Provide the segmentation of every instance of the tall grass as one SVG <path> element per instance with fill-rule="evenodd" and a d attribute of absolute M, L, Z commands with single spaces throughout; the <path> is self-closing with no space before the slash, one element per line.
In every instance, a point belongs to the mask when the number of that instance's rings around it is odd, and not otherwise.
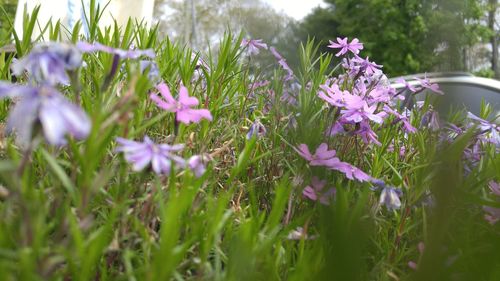
<path fill-rule="evenodd" d="M 290 86 L 283 82 L 284 72 L 275 62 L 254 66 L 240 46 L 243 35 L 226 34 L 208 54 L 197 52 L 170 40 L 158 38 L 156 28 L 148 29 L 133 21 L 122 27 L 97 28 L 102 9 L 94 7 L 87 16 L 88 35 L 79 35 L 79 24 L 70 35 L 72 41 L 84 40 L 124 49 L 135 48 L 154 48 L 161 79 L 175 92 L 181 83 L 212 113 L 214 121 L 188 125 L 175 123 L 174 115 L 155 107 L 148 97 L 156 85 L 134 60 L 123 60 L 119 72 L 110 80 L 106 79 L 112 67 L 113 57 L 105 53 L 84 54 L 85 66 L 73 73 L 71 86 L 61 86 L 60 90 L 71 100 L 77 101 L 92 119 L 92 131 L 85 141 L 70 140 L 67 146 L 59 148 L 42 143 L 28 155 L 16 144 L 13 137 L 2 135 L 0 156 L 0 280 L 500 280 L 500 228 L 483 219 L 482 205 L 500 206 L 488 193 L 487 184 L 500 176 L 500 158 L 496 146 L 485 146 L 480 162 L 465 174 L 463 155 L 475 133 L 472 129 L 445 146 L 440 144 L 436 133 L 424 128 L 413 134 L 406 134 L 398 126 L 382 125 L 376 129 L 382 146 L 364 145 L 357 136 L 339 136 L 327 140 L 343 159 L 403 190 L 401 209 L 391 211 L 379 204 L 379 193 L 370 184 L 348 180 L 340 173 L 307 166 L 293 148 L 302 142 L 313 148 L 325 141 L 324 132 L 330 124 L 332 113 L 317 96 L 320 85 L 340 70 L 331 68 L 334 62 L 332 54 L 319 54 L 317 45 L 312 41 L 300 47 L 301 67 L 295 70 L 297 87 L 292 90 L 298 101 L 296 107 L 280 99 Z M 197 178 L 188 170 L 175 170 L 169 175 L 158 176 L 150 171 L 133 172 L 121 155 L 115 152 L 117 136 L 139 140 L 146 134 L 160 142 L 185 143 L 184 157 L 206 152 L 214 158 L 203 177 Z M 336 199 L 328 206 L 306 199 L 301 192 L 313 175 L 327 179 L 328 185 L 336 188 Z M 28 54 L 33 45 L 30 40 L 36 18 L 36 11 L 26 18 L 23 38 L 13 36 L 18 56 Z M 8 65 L 13 55 L 0 54 L 0 79 L 13 81 Z M 247 131 L 256 119 L 266 127 L 266 135 L 247 139 Z M 0 105 L 0 123 L 3 127 L 13 101 L 1 100 Z M 63 38 L 61 27 L 48 26 L 51 41 Z M 251 84 L 268 78 L 271 83 L 250 93 Z M 425 251 L 418 253 L 418 242 L 425 242 Z M 422 116 L 412 117 L 412 123 L 417 127 Z M 408 266 L 410 260 L 418 263 L 417 270 Z M 208 67 L 196 66 L 202 58 Z M 400 154 L 400 146 L 406 147 L 407 154 Z M 486 105 L 482 118 L 487 118 L 489 113 Z M 15 77 L 22 84 L 26 77 Z"/>

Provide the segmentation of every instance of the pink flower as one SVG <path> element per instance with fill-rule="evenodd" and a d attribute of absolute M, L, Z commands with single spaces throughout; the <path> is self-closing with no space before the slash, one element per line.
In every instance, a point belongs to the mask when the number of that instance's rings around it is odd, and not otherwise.
<path fill-rule="evenodd" d="M 212 160 L 211 156 L 209 154 L 206 154 L 202 155 L 195 155 L 190 157 L 188 161 L 188 166 L 189 168 L 194 174 L 197 178 L 201 177 L 205 172 L 206 170 L 206 166 L 208 162 Z"/>
<path fill-rule="evenodd" d="M 336 191 L 334 187 L 329 189 L 325 192 L 323 192 L 323 190 L 327 182 L 323 180 L 319 180 L 317 177 L 313 177 L 312 180 L 311 185 L 306 186 L 303 191 L 303 195 L 307 198 L 313 201 L 317 201 L 319 199 L 320 203 L 325 205 L 329 205 L 330 202 L 332 197 L 334 197 Z"/>
<path fill-rule="evenodd" d="M 315 166 L 326 166 L 333 161 L 339 160 L 335 156 L 337 151 L 333 150 L 328 150 L 328 146 L 326 143 L 322 143 L 316 150 L 314 155 L 310 153 L 310 152 L 306 144 L 299 144 L 298 148 L 294 148 L 303 158 L 310 162 L 310 165 Z"/>
<path fill-rule="evenodd" d="M 330 48 L 342 49 L 335 55 L 338 57 L 345 54 L 349 51 L 350 51 L 356 55 L 360 53 L 358 52 L 363 49 L 363 44 L 359 42 L 358 38 L 354 38 L 350 43 L 348 43 L 348 39 L 347 37 L 342 39 L 338 37 L 337 38 L 337 42 L 329 41 L 330 45 L 327 46 Z"/>
<path fill-rule="evenodd" d="M 425 248 L 425 244 L 423 242 L 419 242 L 417 248 L 419 252 L 420 256 L 421 257 L 423 253 Z M 409 261 L 408 264 L 408 266 L 414 270 L 417 270 L 418 266 L 418 263 L 414 261 Z"/>
<path fill-rule="evenodd" d="M 212 120 L 212 117 L 208 109 L 194 109 L 191 107 L 197 106 L 200 102 L 194 97 L 190 97 L 188 94 L 187 88 L 181 85 L 179 91 L 179 99 L 178 101 L 173 98 L 168 87 L 165 83 L 160 83 L 157 87 L 163 99 L 153 92 L 150 97 L 159 107 L 167 111 L 176 113 L 176 120 L 185 124 L 189 124 L 190 122 L 199 123 L 203 119 Z"/>

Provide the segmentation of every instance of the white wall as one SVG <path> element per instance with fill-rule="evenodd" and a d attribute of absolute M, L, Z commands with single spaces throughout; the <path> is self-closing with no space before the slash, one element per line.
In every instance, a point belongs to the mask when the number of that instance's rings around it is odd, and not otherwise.
<path fill-rule="evenodd" d="M 78 20 L 82 21 L 83 25 L 82 33 L 86 31 L 86 25 L 84 19 L 83 9 L 81 0 L 19 0 L 15 20 L 15 29 L 19 36 L 22 36 L 23 27 L 22 29 L 24 8 L 26 7 L 29 15 L 37 5 L 41 5 L 38 17 L 38 24 L 32 37 L 34 39 L 39 36 L 41 30 L 50 20 L 54 23 L 60 20 L 62 24 L 70 30 L 72 29 Z M 113 24 L 113 19 L 117 20 L 118 24 L 125 25 L 129 17 L 136 18 L 139 22 L 143 19 L 149 26 L 152 22 L 153 16 L 154 0 L 95 0 L 102 8 L 109 2 L 107 7 L 100 22 L 100 27 L 102 28 Z M 84 0 L 85 8 L 88 11 L 90 0 Z"/>

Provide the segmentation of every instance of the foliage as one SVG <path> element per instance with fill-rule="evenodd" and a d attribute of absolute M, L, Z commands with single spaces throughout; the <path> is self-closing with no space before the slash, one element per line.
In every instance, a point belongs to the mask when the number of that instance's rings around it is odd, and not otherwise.
<path fill-rule="evenodd" d="M 385 66 L 384 70 L 389 76 L 402 75 L 428 71 L 445 70 L 464 70 L 464 50 L 476 43 L 486 35 L 486 28 L 480 24 L 485 14 L 485 6 L 477 0 L 422 1 L 418 0 L 400 1 L 390 0 L 364 1 L 327 0 L 328 7 L 318 9 L 306 18 L 302 24 L 307 34 L 321 40 L 327 40 L 332 38 L 332 34 L 324 34 L 325 30 L 332 30 L 341 36 L 359 37 L 367 47 L 367 54 L 371 58 Z"/>
<path fill-rule="evenodd" d="M 15 13 L 17 5 L 17 0 L 1 0 L 0 3 L 0 11 L 1 15 L 0 20 L 0 46 L 4 45 L 9 40 L 8 36 L 12 33 L 10 33 L 11 25 L 13 24 L 14 20 Z"/>

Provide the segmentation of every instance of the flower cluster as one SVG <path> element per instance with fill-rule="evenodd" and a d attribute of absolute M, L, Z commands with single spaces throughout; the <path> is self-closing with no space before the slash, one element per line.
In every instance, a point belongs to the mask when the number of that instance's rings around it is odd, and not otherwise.
<path fill-rule="evenodd" d="M 125 153 L 125 159 L 133 165 L 133 169 L 137 171 L 149 167 L 158 175 L 170 173 L 173 163 L 180 168 L 190 168 L 196 177 L 200 177 L 206 172 L 206 166 L 211 159 L 210 155 L 193 155 L 187 161 L 179 156 L 172 154 L 172 152 L 177 152 L 183 149 L 183 144 L 170 145 L 166 144 L 155 144 L 149 137 L 145 137 L 145 141 L 141 143 L 120 138 L 116 138 L 119 145 L 117 151 Z M 161 95 L 161 98 L 155 93 L 150 93 L 150 99 L 159 107 L 169 112 L 175 113 L 176 121 L 186 124 L 194 123 L 198 123 L 203 119 L 212 120 L 212 116 L 209 110 L 205 109 L 194 109 L 199 103 L 198 99 L 189 95 L 187 88 L 181 85 L 179 91 L 179 97 L 177 101 L 172 95 L 169 88 L 165 83 L 161 82 L 156 87 Z"/>
<path fill-rule="evenodd" d="M 319 86 L 318 97 L 325 102 L 330 109 L 332 121 L 326 132 L 326 137 L 336 137 L 341 134 L 358 137 L 367 145 L 373 144 L 381 146 L 376 132 L 377 128 L 382 126 L 386 121 L 391 121 L 391 125 L 400 124 L 404 134 L 414 133 L 418 130 L 411 123 L 412 116 L 410 111 L 400 106 L 400 101 L 404 101 L 406 97 L 400 94 L 404 91 L 409 91 L 413 94 L 417 94 L 425 89 L 440 92 L 439 87 L 435 84 L 430 83 L 428 79 L 420 80 L 421 86 L 415 87 L 405 81 L 400 81 L 405 86 L 401 92 L 397 92 L 390 84 L 381 70 L 382 66 L 358 55 L 363 48 L 363 44 L 356 38 L 349 42 L 348 38 L 337 38 L 336 42 L 331 41 L 328 47 L 341 50 L 335 55 L 339 57 L 343 56 L 341 64 L 345 72 L 337 77 L 328 77 L 325 83 Z M 401 208 L 400 196 L 402 195 L 400 189 L 393 187 L 386 186 L 384 182 L 373 178 L 358 168 L 346 162 L 341 161 L 336 155 L 336 150 L 329 150 L 327 143 L 321 143 L 313 155 L 306 144 L 300 144 L 295 149 L 301 157 L 308 161 L 310 166 L 320 166 L 343 173 L 349 179 L 355 179 L 362 182 L 372 182 L 380 191 L 380 204 L 385 205 L 389 210 Z M 315 189 L 310 185 L 306 192 L 311 197 Z M 400 153 L 404 153 L 405 148 L 403 145 Z M 427 118 L 436 118 L 429 115 Z M 434 119 L 432 125 L 436 123 Z"/>
<path fill-rule="evenodd" d="M 111 78 L 118 67 L 119 59 L 138 59 L 142 57 L 155 58 L 155 54 L 152 49 L 142 50 L 122 50 L 96 43 L 79 42 L 75 45 L 60 43 L 50 42 L 37 44 L 29 54 L 14 63 L 12 67 L 14 75 L 19 76 L 27 72 L 28 78 L 32 85 L 19 85 L 0 82 L 0 98 L 13 98 L 17 101 L 8 118 L 6 132 L 14 132 L 18 143 L 24 146 L 30 145 L 32 139 L 36 137 L 36 127 L 40 124 L 44 136 L 49 144 L 61 146 L 67 143 L 66 136 L 68 135 L 78 140 L 84 139 L 89 135 L 91 128 L 91 122 L 85 111 L 78 106 L 68 101 L 56 87 L 58 84 L 67 85 L 71 82 L 68 72 L 77 70 L 82 64 L 82 54 L 94 52 L 105 52 L 114 56 L 111 72 L 106 79 Z M 124 153 L 126 161 L 132 164 L 133 170 L 138 171 L 148 167 L 158 174 L 169 174 L 173 165 L 190 168 L 197 177 L 202 176 L 210 156 L 195 155 L 186 161 L 181 157 L 173 154 L 182 150 L 184 146 L 180 144 L 172 145 L 155 143 L 146 135 L 143 142 L 117 138 L 118 146 L 116 151 Z M 181 85 L 178 101 L 173 98 L 168 87 L 163 82 L 156 87 L 161 93 L 163 100 L 154 93 L 150 97 L 157 105 L 165 110 L 175 113 L 177 121 L 187 124 L 192 122 L 197 123 L 204 119 L 213 120 L 210 112 L 205 109 L 192 109 L 200 103 L 195 97 L 190 97 L 185 87 Z M 149 68 L 149 75 L 155 79 L 159 79 L 158 67 L 154 61 L 142 60 L 139 64 L 142 72 Z"/>
<path fill-rule="evenodd" d="M 447 123 L 440 132 L 440 143 L 443 145 L 447 145 L 455 140 L 468 130 L 473 130 L 475 133 L 470 140 L 463 154 L 464 166 L 465 172 L 468 173 L 479 164 L 481 158 L 484 154 L 484 148 L 489 145 L 492 145 L 495 153 L 500 153 L 500 128 L 497 124 L 479 117 L 468 111 L 466 118 L 462 124 Z"/>
<path fill-rule="evenodd" d="M 349 77 L 342 77 L 338 79 L 328 81 L 329 84 L 324 84 L 320 86 L 321 89 L 317 95 L 330 106 L 335 108 L 338 116 L 326 133 L 329 137 L 341 133 L 345 133 L 349 130 L 354 134 L 360 135 L 365 143 L 374 143 L 380 145 L 376 135 L 372 128 L 372 123 L 380 125 L 390 115 L 394 115 L 397 119 L 402 121 L 411 133 L 415 131 L 413 127 L 409 124 L 408 118 L 401 115 L 391 106 L 395 93 L 394 89 L 386 85 L 379 80 L 375 80 L 370 75 L 369 79 L 359 73 L 366 73 L 360 70 L 355 74 L 356 80 L 352 81 L 354 86 L 351 90 L 341 89 L 345 79 L 349 79 Z"/>
<path fill-rule="evenodd" d="M 77 70 L 82 64 L 82 53 L 100 51 L 110 53 L 121 58 L 130 58 L 135 59 L 144 55 L 153 58 L 155 53 L 151 50 L 123 50 L 105 46 L 99 43 L 92 44 L 84 42 L 80 42 L 74 45 L 52 42 L 36 44 L 30 53 L 12 64 L 13 75 L 21 76 L 26 70 L 30 82 L 34 86 L 0 83 L 0 98 L 8 97 L 18 99 L 9 116 L 7 124 L 7 131 L 16 133 L 18 143 L 24 146 L 28 145 L 35 136 L 34 131 L 38 124 L 42 126 L 44 136 L 49 144 L 60 146 L 66 144 L 66 134 L 78 140 L 84 139 L 90 134 L 91 124 L 89 117 L 81 108 L 67 100 L 56 88 L 57 84 L 68 85 L 70 81 L 68 72 Z"/>

